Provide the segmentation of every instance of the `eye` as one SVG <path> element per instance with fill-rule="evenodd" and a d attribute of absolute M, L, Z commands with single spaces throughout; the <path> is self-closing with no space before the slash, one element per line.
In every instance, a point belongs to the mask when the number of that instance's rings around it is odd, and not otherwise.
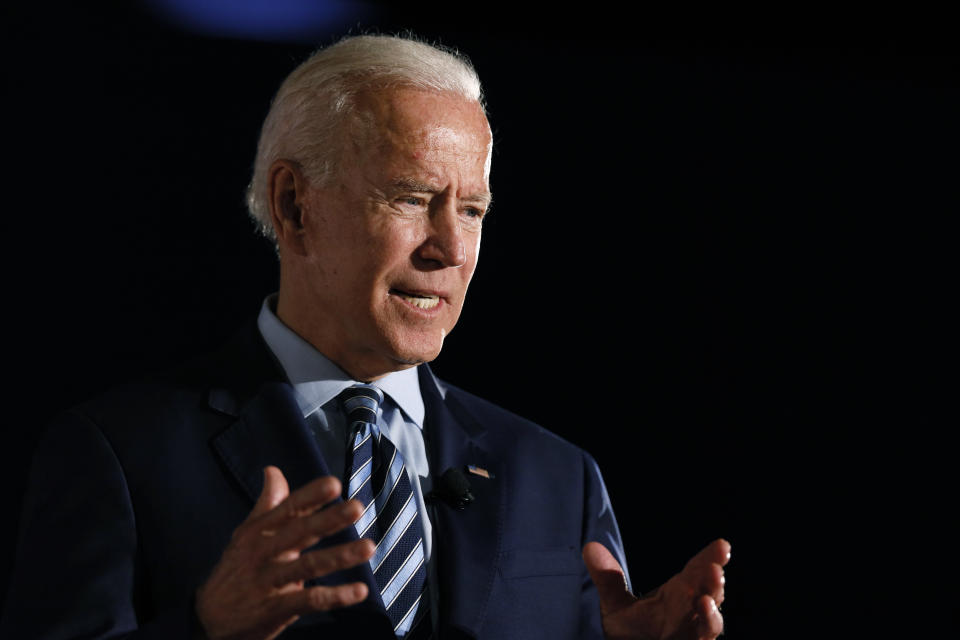
<path fill-rule="evenodd" d="M 474 207 L 467 207 L 463 212 L 468 216 L 474 218 L 482 219 L 485 215 L 485 211 L 481 209 Z"/>
<path fill-rule="evenodd" d="M 404 197 L 397 198 L 396 202 L 406 205 L 413 206 L 423 206 L 425 203 L 424 199 L 418 197 L 412 196 L 402 196 Z"/>

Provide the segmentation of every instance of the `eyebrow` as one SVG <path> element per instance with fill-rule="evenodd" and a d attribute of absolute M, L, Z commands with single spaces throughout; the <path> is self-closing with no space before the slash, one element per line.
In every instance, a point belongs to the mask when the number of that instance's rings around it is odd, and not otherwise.
<path fill-rule="evenodd" d="M 436 194 L 441 192 L 441 190 L 432 185 L 410 177 L 402 177 L 397 179 L 393 182 L 393 186 L 400 189 L 424 193 Z M 492 201 L 492 194 L 489 192 L 484 192 L 477 194 L 472 194 L 459 199 L 460 201 L 473 202 L 479 202 L 488 206 Z"/>

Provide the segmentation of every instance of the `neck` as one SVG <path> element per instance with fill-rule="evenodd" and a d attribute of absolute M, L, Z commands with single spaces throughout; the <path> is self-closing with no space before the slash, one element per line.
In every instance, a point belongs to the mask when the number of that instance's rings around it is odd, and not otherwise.
<path fill-rule="evenodd" d="M 371 350 L 353 352 L 343 347 L 345 341 L 336 338 L 334 329 L 327 327 L 315 317 L 303 314 L 299 306 L 291 303 L 296 295 L 285 294 L 282 286 L 278 296 L 275 314 L 280 321 L 356 381 L 367 383 L 376 381 L 392 373 L 416 366 L 421 362 L 403 362 L 393 360 Z"/>

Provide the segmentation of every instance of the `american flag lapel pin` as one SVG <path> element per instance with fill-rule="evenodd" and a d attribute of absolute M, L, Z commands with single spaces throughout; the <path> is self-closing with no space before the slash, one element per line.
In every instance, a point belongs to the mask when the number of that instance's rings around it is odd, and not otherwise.
<path fill-rule="evenodd" d="M 490 472 L 483 468 L 475 465 L 467 465 L 466 468 L 468 473 L 482 477 L 488 479 L 492 479 L 494 476 Z"/>

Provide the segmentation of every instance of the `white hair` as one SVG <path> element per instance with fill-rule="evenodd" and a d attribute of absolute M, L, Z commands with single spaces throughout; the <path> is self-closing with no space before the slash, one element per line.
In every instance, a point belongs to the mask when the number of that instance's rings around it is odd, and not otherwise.
<path fill-rule="evenodd" d="M 349 117 L 357 115 L 353 108 L 356 95 L 363 90 L 408 87 L 458 95 L 483 105 L 480 81 L 469 60 L 456 51 L 401 37 L 373 35 L 347 37 L 313 54 L 285 79 L 274 98 L 261 130 L 252 179 L 247 190 L 247 202 L 250 215 L 266 238 L 276 241 L 267 199 L 267 174 L 272 164 L 279 159 L 289 160 L 300 166 L 307 178 L 319 185 L 328 184 L 336 178 L 343 140 Z"/>

